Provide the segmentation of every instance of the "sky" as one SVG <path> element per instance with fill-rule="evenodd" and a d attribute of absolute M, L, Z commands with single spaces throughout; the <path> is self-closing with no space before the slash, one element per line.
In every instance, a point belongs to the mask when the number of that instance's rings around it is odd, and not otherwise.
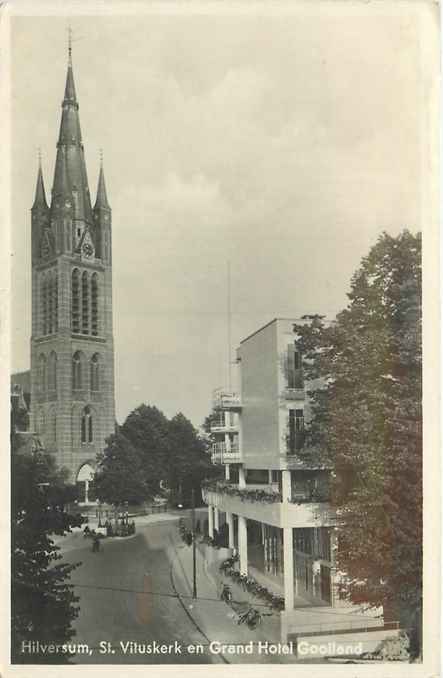
<path fill-rule="evenodd" d="M 346 303 L 351 276 L 383 230 L 394 235 L 406 227 L 416 232 L 423 227 L 423 117 L 427 111 L 426 78 L 420 68 L 420 34 L 412 4 L 401 12 L 380 10 L 380 3 L 367 3 L 356 13 L 348 3 L 337 3 L 333 11 L 296 11 L 192 12 L 153 12 L 119 16 L 13 17 L 11 38 L 12 98 L 12 369 L 28 369 L 31 314 L 30 214 L 37 171 L 37 148 L 41 147 L 46 191 L 50 193 L 66 72 L 68 22 L 73 30 L 73 64 L 91 193 L 95 197 L 100 147 L 103 151 L 108 196 L 113 212 L 113 282 L 117 418 L 120 423 L 140 402 L 157 405 L 169 417 L 181 410 L 198 427 L 210 410 L 212 389 L 226 385 L 228 369 L 227 261 L 231 270 L 232 357 L 239 341 L 275 317 L 298 317 L 306 313 L 320 313 L 332 318 Z"/>

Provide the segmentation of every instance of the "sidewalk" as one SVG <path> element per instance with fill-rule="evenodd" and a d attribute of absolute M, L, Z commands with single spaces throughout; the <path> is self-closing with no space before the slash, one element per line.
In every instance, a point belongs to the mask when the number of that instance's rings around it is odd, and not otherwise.
<path fill-rule="evenodd" d="M 228 663 L 295 663 L 296 659 L 293 655 L 277 654 L 259 654 L 256 648 L 257 641 L 276 643 L 280 642 L 280 619 L 278 613 L 263 617 L 262 624 L 252 631 L 244 624 L 240 625 L 236 623 L 237 614 L 235 610 L 244 611 L 254 602 L 250 595 L 234 585 L 232 587 L 234 600 L 232 607 L 220 600 L 220 586 L 217 575 L 220 562 L 228 556 L 228 549 L 217 550 L 199 543 L 196 556 L 197 586 L 197 600 L 192 600 L 192 548 L 185 545 L 171 543 L 171 558 L 173 583 L 178 594 L 183 596 L 182 603 L 190 616 L 205 638 L 200 642 L 208 644 L 212 641 L 227 644 L 248 644 L 252 641 L 254 645 L 254 654 L 223 654 Z M 263 606 L 263 612 L 269 611 Z"/>

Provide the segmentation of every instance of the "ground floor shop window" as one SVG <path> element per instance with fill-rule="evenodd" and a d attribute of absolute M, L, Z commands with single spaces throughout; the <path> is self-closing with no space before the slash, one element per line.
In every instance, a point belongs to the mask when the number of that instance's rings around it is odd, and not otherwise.
<path fill-rule="evenodd" d="M 258 521 L 248 520 L 248 559 L 252 566 L 265 574 L 269 574 L 275 576 L 280 576 L 283 572 L 283 550 L 282 529 L 257 522 Z"/>
<path fill-rule="evenodd" d="M 330 528 L 322 527 L 318 528 L 294 528 L 293 538 L 294 556 L 294 575 L 296 591 L 300 597 L 306 596 L 311 600 L 331 604 L 331 533 Z"/>

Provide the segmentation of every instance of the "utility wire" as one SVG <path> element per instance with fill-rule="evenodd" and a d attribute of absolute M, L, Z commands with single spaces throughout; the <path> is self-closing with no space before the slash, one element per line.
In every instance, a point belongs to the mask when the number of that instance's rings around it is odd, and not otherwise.
<path fill-rule="evenodd" d="M 188 594 L 178 594 L 166 592 L 148 591 L 134 589 L 122 587 L 102 586 L 94 584 L 83 584 L 70 582 L 65 585 L 80 588 L 101 591 L 110 591 L 124 593 L 134 593 L 134 594 L 165 598 L 199 600 L 209 602 L 226 604 L 224 600 L 218 598 L 199 596 L 194 599 L 192 595 Z M 233 600 L 232 603 L 243 604 L 247 602 L 251 607 L 260 607 L 271 608 L 270 604 L 264 603 L 244 601 L 237 601 Z M 23 582 L 14 578 L 13 581 L 25 587 L 39 590 L 37 587 L 27 582 Z M 301 608 L 294 608 L 298 612 L 309 614 L 313 614 L 312 607 L 309 610 Z M 322 609 L 321 615 L 331 615 L 336 616 L 340 613 L 326 611 L 321 608 L 318 609 Z M 322 627 L 324 624 L 309 624 L 310 627 L 318 626 Z M 349 618 L 353 613 L 343 613 Z M 44 589 L 39 589 L 43 592 L 47 591 Z"/>

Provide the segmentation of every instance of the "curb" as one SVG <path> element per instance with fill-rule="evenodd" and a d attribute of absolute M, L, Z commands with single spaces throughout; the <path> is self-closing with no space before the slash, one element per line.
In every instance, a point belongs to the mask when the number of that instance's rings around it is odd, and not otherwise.
<path fill-rule="evenodd" d="M 175 585 L 173 573 L 173 561 L 170 566 L 170 579 L 172 587 L 178 598 L 182 607 L 189 618 L 193 624 L 199 632 L 205 639 L 209 643 L 211 642 L 209 637 L 208 637 L 194 617 L 190 612 L 183 600 Z M 221 654 L 217 655 L 222 662 L 226 664 L 231 664 L 224 656 L 222 652 Z M 179 559 L 179 557 L 174 546 L 175 557 Z"/>

